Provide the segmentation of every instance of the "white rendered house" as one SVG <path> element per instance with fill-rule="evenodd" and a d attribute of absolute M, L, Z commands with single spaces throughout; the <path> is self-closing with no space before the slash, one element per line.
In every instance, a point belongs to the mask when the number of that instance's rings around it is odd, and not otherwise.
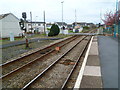
<path fill-rule="evenodd" d="M 22 32 L 20 28 L 19 22 L 20 22 L 18 18 L 14 15 L 11 13 L 7 13 L 9 14 L 4 14 L 0 15 L 0 37 L 2 38 L 6 37 L 10 37 L 10 34 L 13 34 L 15 36 L 19 36 Z"/>

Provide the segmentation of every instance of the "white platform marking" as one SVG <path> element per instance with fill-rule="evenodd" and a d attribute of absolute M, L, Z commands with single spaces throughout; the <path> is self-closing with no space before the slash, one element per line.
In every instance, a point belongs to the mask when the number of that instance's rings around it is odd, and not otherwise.
<path fill-rule="evenodd" d="M 99 54 L 98 51 L 98 46 L 97 42 L 92 42 L 92 44 L 90 50 L 89 55 L 98 55 Z"/>
<path fill-rule="evenodd" d="M 100 66 L 86 66 L 84 71 L 84 75 L 91 76 L 101 76 L 101 73 Z"/>
<path fill-rule="evenodd" d="M 92 43 L 93 37 L 93 35 L 91 39 L 91 40 L 86 53 L 83 63 L 78 76 L 76 82 L 74 86 L 74 89 L 76 90 L 76 88 L 80 88 L 81 81 L 83 76 L 84 71 L 87 60 L 90 49 Z"/>

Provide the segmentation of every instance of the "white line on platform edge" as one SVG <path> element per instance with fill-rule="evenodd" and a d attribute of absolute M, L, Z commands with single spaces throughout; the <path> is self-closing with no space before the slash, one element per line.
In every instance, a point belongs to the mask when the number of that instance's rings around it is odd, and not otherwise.
<path fill-rule="evenodd" d="M 88 56 L 92 42 L 94 36 L 92 36 L 91 40 L 86 53 L 83 63 L 78 75 L 76 82 L 74 86 L 74 89 L 73 90 L 79 89 L 80 87 L 80 86 L 82 79 L 84 71 L 86 64 Z"/>

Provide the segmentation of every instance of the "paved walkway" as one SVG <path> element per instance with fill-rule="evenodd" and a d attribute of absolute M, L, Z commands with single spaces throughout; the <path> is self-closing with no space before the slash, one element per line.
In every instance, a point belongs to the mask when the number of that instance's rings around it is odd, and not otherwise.
<path fill-rule="evenodd" d="M 98 46 L 97 37 L 94 37 L 92 42 L 90 50 L 88 56 L 86 65 L 84 70 L 83 77 L 81 83 L 80 88 L 102 88 L 102 83 L 101 70 L 99 57 Z"/>
<path fill-rule="evenodd" d="M 101 65 L 102 76 L 103 80 L 103 87 L 106 88 L 118 88 L 118 40 L 115 38 L 107 36 L 100 36 L 98 37 L 99 47 L 99 53 Z"/>
<path fill-rule="evenodd" d="M 77 87 L 75 88 L 107 88 L 107 90 L 118 90 L 118 39 L 108 36 L 99 36 L 97 37 L 95 36 L 92 41 L 92 44 L 90 45 L 90 49 L 88 49 L 88 52 L 85 57 L 87 58 L 83 60 L 85 61 L 86 59 L 85 65 L 83 71 L 83 73 L 81 73 L 82 71 L 81 69 L 80 72 L 76 81 L 75 87 L 73 88 Z M 80 79 L 81 78 L 83 79 Z"/>
<path fill-rule="evenodd" d="M 22 41 L 15 41 L 8 44 L 0 45 L 0 48 L 4 48 L 13 46 L 17 45 L 21 45 L 26 43 L 25 40 L 20 40 Z M 33 39 L 29 39 L 30 44 L 32 42 L 37 42 L 39 40 L 54 40 L 63 39 L 61 38 L 35 38 Z"/>

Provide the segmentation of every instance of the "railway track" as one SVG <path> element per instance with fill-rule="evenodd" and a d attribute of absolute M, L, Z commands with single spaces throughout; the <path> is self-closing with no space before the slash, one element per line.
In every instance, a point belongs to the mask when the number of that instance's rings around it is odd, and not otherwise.
<path fill-rule="evenodd" d="M 50 46 L 46 47 L 41 50 L 39 50 L 35 52 L 22 57 L 14 60 L 1 65 L 0 68 L 1 70 L 2 68 L 2 74 L 0 78 L 4 77 L 11 73 L 12 72 L 17 70 L 17 69 L 22 67 L 26 65 L 31 62 L 35 61 L 35 60 L 43 57 L 56 50 L 54 48 L 56 47 L 54 46 L 58 46 L 62 47 L 69 43 L 77 38 L 77 36 L 72 36 L 74 37 L 71 37 L 61 42 L 56 43 Z"/>
<path fill-rule="evenodd" d="M 79 56 L 78 54 L 79 58 L 74 60 L 78 60 L 76 61 L 71 62 L 75 65 L 78 65 L 76 64 L 80 61 L 78 59 L 80 59 L 83 54 L 82 54 L 85 50 L 89 41 L 87 36 L 73 36 L 63 41 L 59 42 L 47 47 L 25 56 L 9 62 L 4 64 L 0 66 L 0 68 L 3 68 L 3 73 L 1 77 L 0 76 L 0 80 L 2 80 L 3 84 L 3 88 L 20 88 L 25 89 L 31 87 L 31 83 L 32 85 L 34 81 L 35 83 L 37 79 L 38 81 L 39 76 L 43 76 L 46 71 L 49 72 L 49 68 L 51 70 L 55 64 L 61 60 L 61 58 L 65 58 L 66 55 L 72 51 L 73 51 L 74 48 L 79 45 L 82 45 L 81 42 L 86 42 L 85 47 L 83 43 L 83 45 L 84 47 L 81 46 L 83 50 L 81 52 Z M 71 73 L 72 75 L 74 68 L 77 66 L 71 66 L 73 67 L 71 68 L 68 76 L 64 83 L 60 88 L 66 88 L 67 82 L 71 76 Z M 65 53 L 57 52 L 56 53 L 55 47 L 58 46 L 60 47 L 62 52 L 64 52 Z M 23 78 L 24 77 L 28 78 L 26 81 L 25 79 L 22 85 L 21 83 L 23 82 L 18 80 Z M 51 55 L 55 55 L 57 56 L 52 59 L 55 59 L 50 61 L 49 58 L 54 57 Z M 34 67 L 39 69 L 33 72 L 32 71 L 31 69 L 34 69 Z M 71 44 L 72 46 L 73 44 L 72 48 L 67 47 Z M 18 76 L 19 78 L 15 79 L 12 78 L 17 77 Z M 10 85 L 13 82 L 16 84 Z M 19 73 L 22 77 L 20 78 Z M 29 73 L 28 77 L 26 75 Z M 43 64 L 43 67 L 42 65 L 40 64 Z M 13 66 L 14 64 L 15 66 L 15 67 Z M 14 80 L 12 82 L 12 79 Z M 38 65 L 39 67 L 36 66 Z M 26 73 L 25 75 L 23 74 Z M 89 37 L 91 37 L 90 35 Z M 23 62 L 25 63 L 22 63 Z M 20 64 L 21 63 L 23 64 Z M 40 66 L 41 65 L 41 68 Z"/>
<path fill-rule="evenodd" d="M 39 74 L 33 79 L 22 88 L 22 90 L 30 88 L 60 88 L 65 89 L 70 78 L 79 62 L 80 62 L 80 60 L 88 45 L 90 40 L 90 36 L 89 38 L 87 37 L 83 37 L 80 41 L 79 41 L 67 51 L 60 57 L 57 59 L 43 71 Z M 80 52 L 81 52 L 78 56 L 78 58 L 73 61 L 70 67 L 68 64 L 68 66 L 62 65 L 61 67 L 60 63 L 61 65 L 61 60 L 64 59 L 67 54 L 69 57 L 70 53 L 71 53 L 76 49 L 74 48 L 78 49 L 78 46 L 82 43 L 84 42 L 85 46 L 82 48 Z M 64 68 L 63 67 L 64 71 L 60 71 L 60 70 L 63 66 Z M 87 38 L 89 39 L 87 39 L 87 40 L 86 42 L 86 38 Z M 65 74 L 66 73 L 68 74 Z"/>
<path fill-rule="evenodd" d="M 4 87 L 4 85 L 6 85 L 9 84 L 9 81 L 11 81 L 10 78 L 13 78 L 14 76 L 17 77 L 17 75 L 19 75 L 19 73 L 21 73 L 22 70 L 24 72 L 24 70 L 28 67 L 29 70 L 31 70 L 31 67 L 33 65 L 34 68 L 36 65 L 34 66 L 34 63 L 38 64 L 39 61 L 39 65 L 41 62 L 46 63 L 47 60 L 46 59 L 50 58 L 48 57 L 48 54 L 46 54 L 47 55 L 47 57 L 45 57 L 44 56 L 40 59 L 39 57 L 33 64 L 32 61 L 31 62 L 29 62 L 29 64 L 25 65 L 13 71 L 12 71 L 11 72 L 1 77 L 2 81 L 3 81 L 3 86 L 5 89 L 6 87 Z M 81 37 L 80 36 L 75 39 L 76 38 L 72 39 L 72 43 L 71 40 L 65 44 L 60 47 L 63 48 L 63 52 L 67 51 L 64 48 L 67 48 L 69 46 L 68 44 L 70 44 L 71 43 L 71 45 L 76 43 L 75 42 L 76 42 L 84 36 Z M 53 53 L 53 52 L 48 52 L 50 54 L 49 56 L 53 57 L 51 55 L 53 54 L 54 55 L 56 54 L 56 52 Z M 55 58 L 56 59 L 59 57 L 63 54 L 61 53 L 61 55 L 58 55 L 58 57 Z M 18 85 L 20 83 L 18 78 Z M 44 66 L 41 66 L 40 68 L 43 68 Z M 16 82 L 16 80 L 15 81 L 10 82 L 11 84 L 12 82 Z M 14 87 L 14 86 L 11 86 L 9 87 L 10 88 L 10 87 Z M 25 74 L 28 74 L 29 72 Z M 21 76 L 24 76 L 24 75 L 21 75 Z M 18 88 L 15 86 L 15 88 Z M 71 48 L 69 47 L 68 49 Z M 43 69 L 41 71 L 43 71 Z M 37 75 L 36 73 L 35 75 Z M 67 43 L 67 46 L 66 46 Z M 19 70 L 19 73 L 18 73 Z M 15 74 L 15 75 L 12 75 Z M 14 80 L 14 79 L 11 79 Z M 52 54 L 51 53 L 52 53 Z M 59 53 L 58 53 L 59 54 Z M 45 60 L 46 60 L 46 61 Z M 44 62 L 43 61 L 44 61 Z M 53 61 L 52 61 L 53 62 Z M 50 62 L 51 63 L 51 62 Z M 48 64 L 49 65 L 49 64 Z M 17 74 L 16 74 L 17 73 Z M 16 75 L 16 76 L 15 75 Z M 25 75 L 26 76 L 26 75 Z M 33 77 L 32 78 L 33 78 Z M 7 79 L 6 78 L 7 78 Z M 28 80 L 29 81 L 29 80 Z M 8 82 L 7 82 L 8 81 Z M 8 85 L 9 86 L 9 85 Z M 21 88 L 21 87 L 20 88 Z"/>

